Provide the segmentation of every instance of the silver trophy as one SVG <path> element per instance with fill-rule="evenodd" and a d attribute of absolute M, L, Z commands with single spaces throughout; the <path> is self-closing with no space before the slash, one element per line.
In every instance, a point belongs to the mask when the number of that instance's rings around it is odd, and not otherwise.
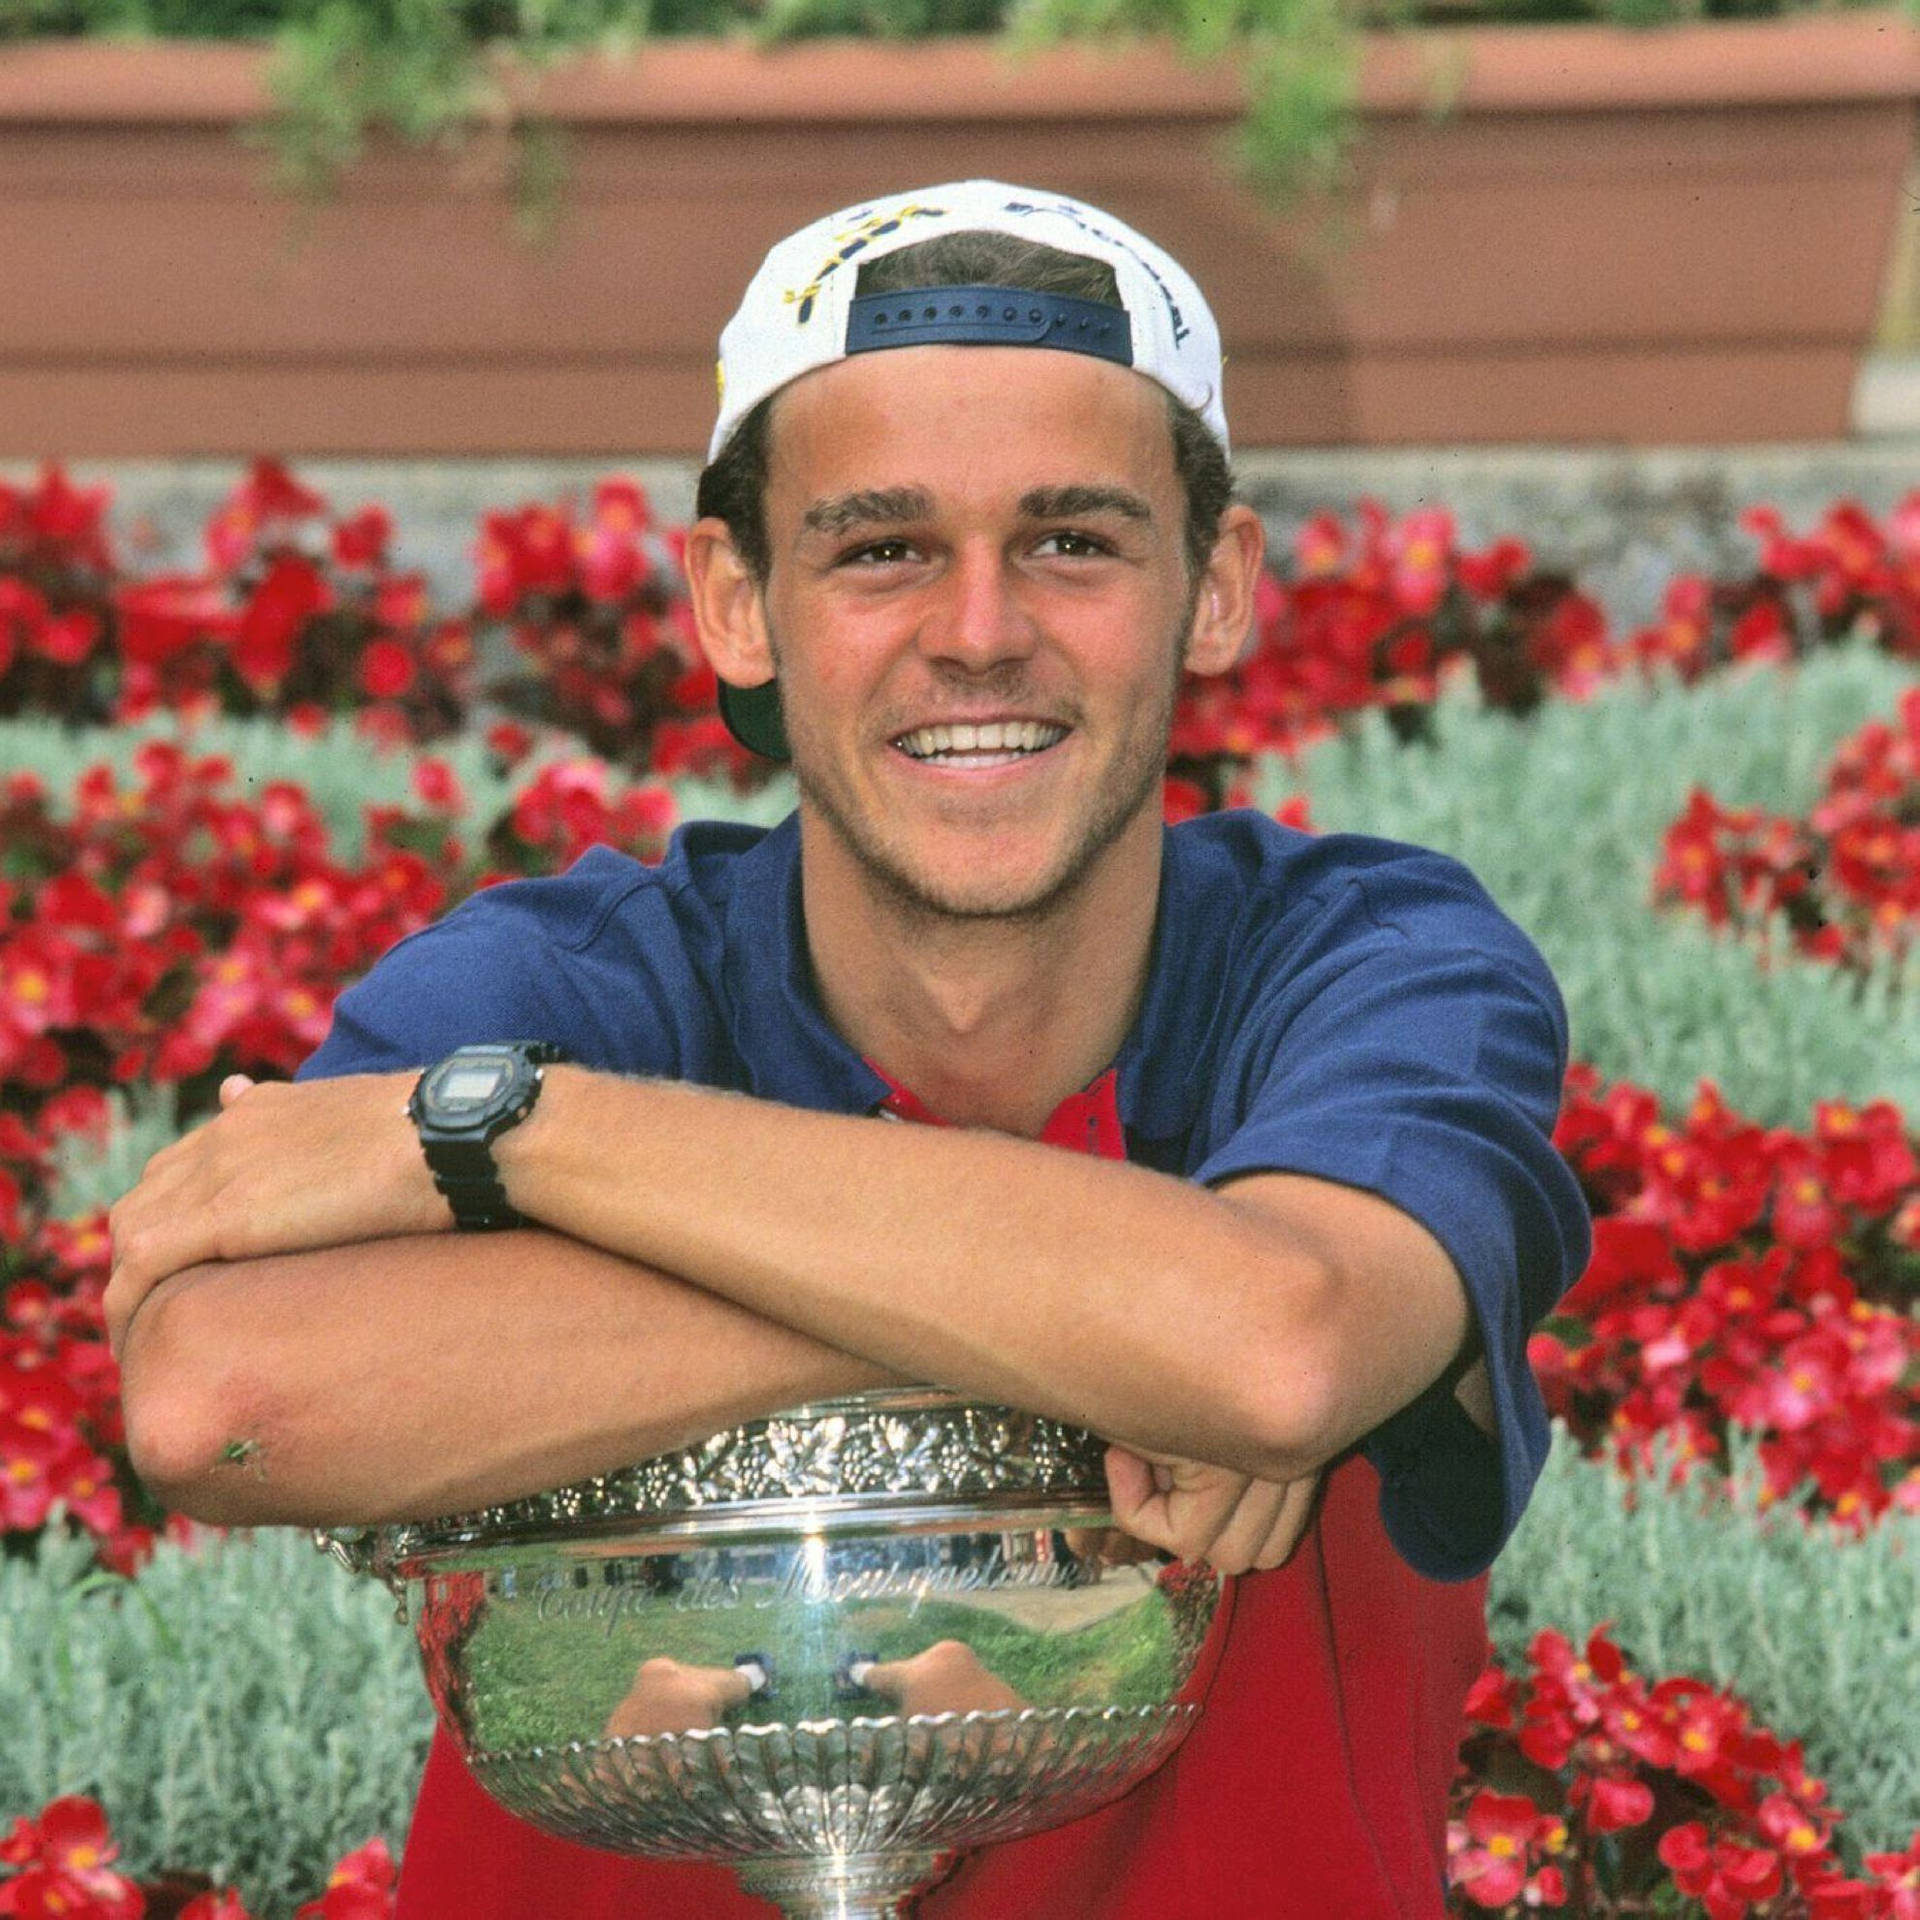
<path fill-rule="evenodd" d="M 1075 1427 L 932 1390 L 897 1390 L 804 1406 L 581 1485 L 436 1522 L 317 1535 L 345 1564 L 387 1580 L 416 1631 L 435 1707 L 478 1781 L 507 1808 L 554 1835 L 618 1853 L 730 1864 L 744 1888 L 794 1917 L 872 1920 L 902 1914 L 970 1848 L 1065 1823 L 1114 1799 L 1164 1761 L 1192 1726 L 1212 1663 L 1223 1581 L 1203 1565 L 1167 1561 L 1112 1532 L 1099 1439 Z"/>

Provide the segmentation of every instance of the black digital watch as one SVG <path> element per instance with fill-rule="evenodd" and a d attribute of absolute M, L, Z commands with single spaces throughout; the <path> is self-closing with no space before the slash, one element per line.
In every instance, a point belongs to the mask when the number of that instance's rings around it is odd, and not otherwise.
<path fill-rule="evenodd" d="M 471 1232 L 524 1225 L 524 1219 L 508 1202 L 491 1153 L 491 1143 L 530 1115 L 541 1091 L 544 1066 L 565 1060 L 564 1052 L 550 1042 L 518 1040 L 463 1046 L 421 1074 L 408 1101 L 407 1112 L 414 1123 L 435 1185 L 449 1202 L 457 1227 Z"/>

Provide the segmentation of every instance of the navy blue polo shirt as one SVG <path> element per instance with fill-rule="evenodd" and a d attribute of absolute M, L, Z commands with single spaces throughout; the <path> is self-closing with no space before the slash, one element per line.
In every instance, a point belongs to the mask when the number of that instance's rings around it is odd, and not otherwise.
<path fill-rule="evenodd" d="M 1395 1548 L 1418 1573 L 1453 1581 L 1485 1568 L 1519 1517 L 1546 1455 L 1547 1419 L 1524 1353 L 1529 1332 L 1586 1264 L 1589 1222 L 1573 1176 L 1550 1142 L 1568 1046 L 1564 1010 L 1544 961 L 1460 864 L 1426 851 L 1357 835 L 1308 836 L 1250 812 L 1208 815 L 1168 830 L 1150 974 L 1138 1017 L 1113 1066 L 1129 1159 L 1204 1184 L 1264 1170 L 1314 1175 L 1376 1193 L 1427 1226 L 1464 1279 L 1483 1338 L 1498 1416 L 1497 1440 L 1479 1432 L 1444 1381 L 1369 1436 L 1363 1447 L 1381 1474 L 1381 1515 Z M 814 993 L 804 931 L 797 821 L 769 830 L 708 822 L 683 827 L 657 867 L 596 847 L 561 877 L 490 888 L 395 948 L 339 1000 L 330 1034 L 301 1077 L 422 1067 L 462 1044 L 510 1038 L 549 1039 L 587 1067 L 703 1083 L 815 1110 L 876 1113 L 890 1086 L 829 1024 Z"/>

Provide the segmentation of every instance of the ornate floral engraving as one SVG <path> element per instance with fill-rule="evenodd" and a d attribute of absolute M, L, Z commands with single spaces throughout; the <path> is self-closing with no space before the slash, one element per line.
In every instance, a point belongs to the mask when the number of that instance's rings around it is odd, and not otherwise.
<path fill-rule="evenodd" d="M 459 1542 L 545 1535 L 597 1521 L 630 1518 L 653 1520 L 769 1501 L 885 1499 L 942 1503 L 1020 1494 L 1080 1496 L 1105 1507 L 1104 1444 L 1087 1431 L 1003 1406 L 965 1401 L 929 1390 L 870 1395 L 806 1407 L 717 1433 L 698 1445 L 547 1493 L 411 1526 L 318 1534 L 315 1541 L 355 1570 L 378 1570 L 409 1554 Z"/>

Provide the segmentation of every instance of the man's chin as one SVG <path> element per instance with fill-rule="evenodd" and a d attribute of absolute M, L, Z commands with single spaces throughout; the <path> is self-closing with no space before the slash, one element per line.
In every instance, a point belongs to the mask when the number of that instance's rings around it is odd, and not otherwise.
<path fill-rule="evenodd" d="M 802 801 L 868 884 L 899 907 L 951 922 L 1019 922 L 1044 917 L 1094 878 L 1129 827 L 1148 811 L 1158 832 L 1158 765 L 1152 782 L 1111 814 L 1074 823 L 1062 818 L 1059 807 L 1010 806 L 997 819 L 920 814 L 914 821 L 896 820 L 894 832 L 876 834 L 861 828 L 859 809 L 839 805 L 840 795 L 807 779 L 803 767 L 796 765 Z"/>
<path fill-rule="evenodd" d="M 1022 864 L 984 856 L 977 861 L 953 868 L 894 861 L 862 862 L 899 904 L 948 921 L 980 923 L 1031 919 L 1046 912 L 1070 887 L 1075 875 L 1057 863 L 1037 872 Z"/>

